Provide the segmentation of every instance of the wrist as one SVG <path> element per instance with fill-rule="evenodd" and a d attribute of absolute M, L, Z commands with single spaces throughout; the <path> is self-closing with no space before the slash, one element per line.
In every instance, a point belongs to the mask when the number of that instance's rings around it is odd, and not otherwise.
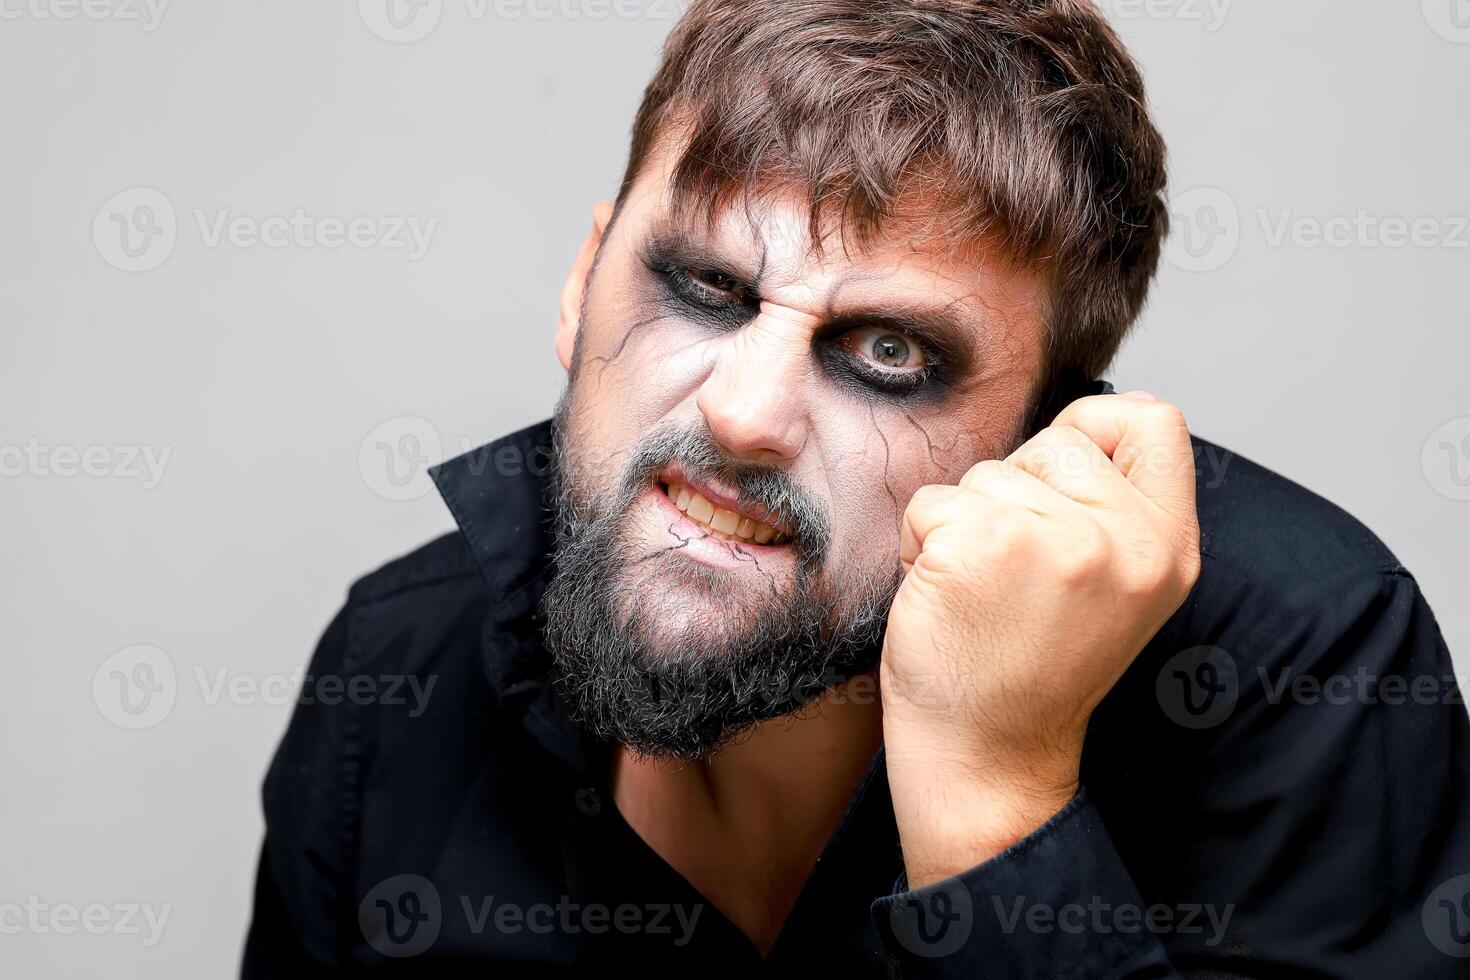
<path fill-rule="evenodd" d="M 962 761 L 946 759 L 942 753 L 910 751 L 902 742 L 885 747 L 891 794 L 910 888 L 917 888 L 952 877 L 993 858 L 1026 838 L 1064 808 L 1080 790 L 1078 770 L 1079 755 L 1008 761 L 970 757 Z"/>

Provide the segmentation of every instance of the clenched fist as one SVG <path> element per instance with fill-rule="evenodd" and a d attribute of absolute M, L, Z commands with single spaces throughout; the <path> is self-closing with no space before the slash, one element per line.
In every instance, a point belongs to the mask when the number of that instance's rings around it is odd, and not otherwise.
<path fill-rule="evenodd" d="M 1022 839 L 1068 802 L 1077 791 L 1083 738 L 1091 712 L 1194 586 L 1200 565 L 1193 454 L 1186 423 L 1177 409 L 1144 393 L 1082 398 L 1008 458 L 977 463 L 956 486 L 925 486 L 914 495 L 903 517 L 901 556 L 906 575 L 890 611 L 880 672 L 889 777 L 911 888 L 957 874 Z"/>

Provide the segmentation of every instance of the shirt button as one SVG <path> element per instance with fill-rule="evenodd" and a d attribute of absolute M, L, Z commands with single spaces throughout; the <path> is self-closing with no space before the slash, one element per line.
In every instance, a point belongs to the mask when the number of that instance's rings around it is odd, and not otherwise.
<path fill-rule="evenodd" d="M 574 799 L 577 809 L 583 814 L 589 816 L 598 816 L 602 810 L 602 802 L 599 793 L 593 787 L 583 787 L 576 792 Z"/>

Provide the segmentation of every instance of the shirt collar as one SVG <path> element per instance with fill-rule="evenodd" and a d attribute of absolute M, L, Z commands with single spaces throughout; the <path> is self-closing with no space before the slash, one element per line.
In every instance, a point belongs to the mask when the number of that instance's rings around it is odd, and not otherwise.
<path fill-rule="evenodd" d="M 578 770 L 586 767 L 588 743 L 550 682 L 550 657 L 543 645 L 539 602 L 554 568 L 554 539 L 548 477 L 552 459 L 552 421 L 547 419 L 507 435 L 429 469 L 429 473 L 451 513 L 489 590 L 490 605 L 481 633 L 483 668 L 499 710 L 507 717 L 518 717 L 524 727 L 546 748 Z"/>
<path fill-rule="evenodd" d="M 548 570 L 553 549 L 547 479 L 552 458 L 552 421 L 547 419 L 502 437 L 429 469 L 429 473 L 457 524 L 493 596 L 508 596 Z"/>

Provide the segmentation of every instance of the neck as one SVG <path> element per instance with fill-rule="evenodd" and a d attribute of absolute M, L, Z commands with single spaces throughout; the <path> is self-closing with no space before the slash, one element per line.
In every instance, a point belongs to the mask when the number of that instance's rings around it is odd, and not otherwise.
<path fill-rule="evenodd" d="M 614 786 L 628 779 L 644 786 L 655 784 L 677 789 L 705 802 L 714 813 L 754 804 L 785 808 L 835 795 L 844 803 L 882 741 L 882 714 L 874 675 L 870 672 L 849 680 L 797 714 L 765 722 L 707 758 L 686 762 L 650 757 L 638 758 L 625 746 L 617 746 L 613 771 Z"/>
<path fill-rule="evenodd" d="M 763 723 L 747 735 L 708 758 L 688 763 L 637 757 L 620 745 L 613 755 L 612 793 L 621 815 L 647 843 L 767 951 L 866 768 L 882 743 L 882 714 L 874 673 L 853 678 L 796 715 Z"/>

